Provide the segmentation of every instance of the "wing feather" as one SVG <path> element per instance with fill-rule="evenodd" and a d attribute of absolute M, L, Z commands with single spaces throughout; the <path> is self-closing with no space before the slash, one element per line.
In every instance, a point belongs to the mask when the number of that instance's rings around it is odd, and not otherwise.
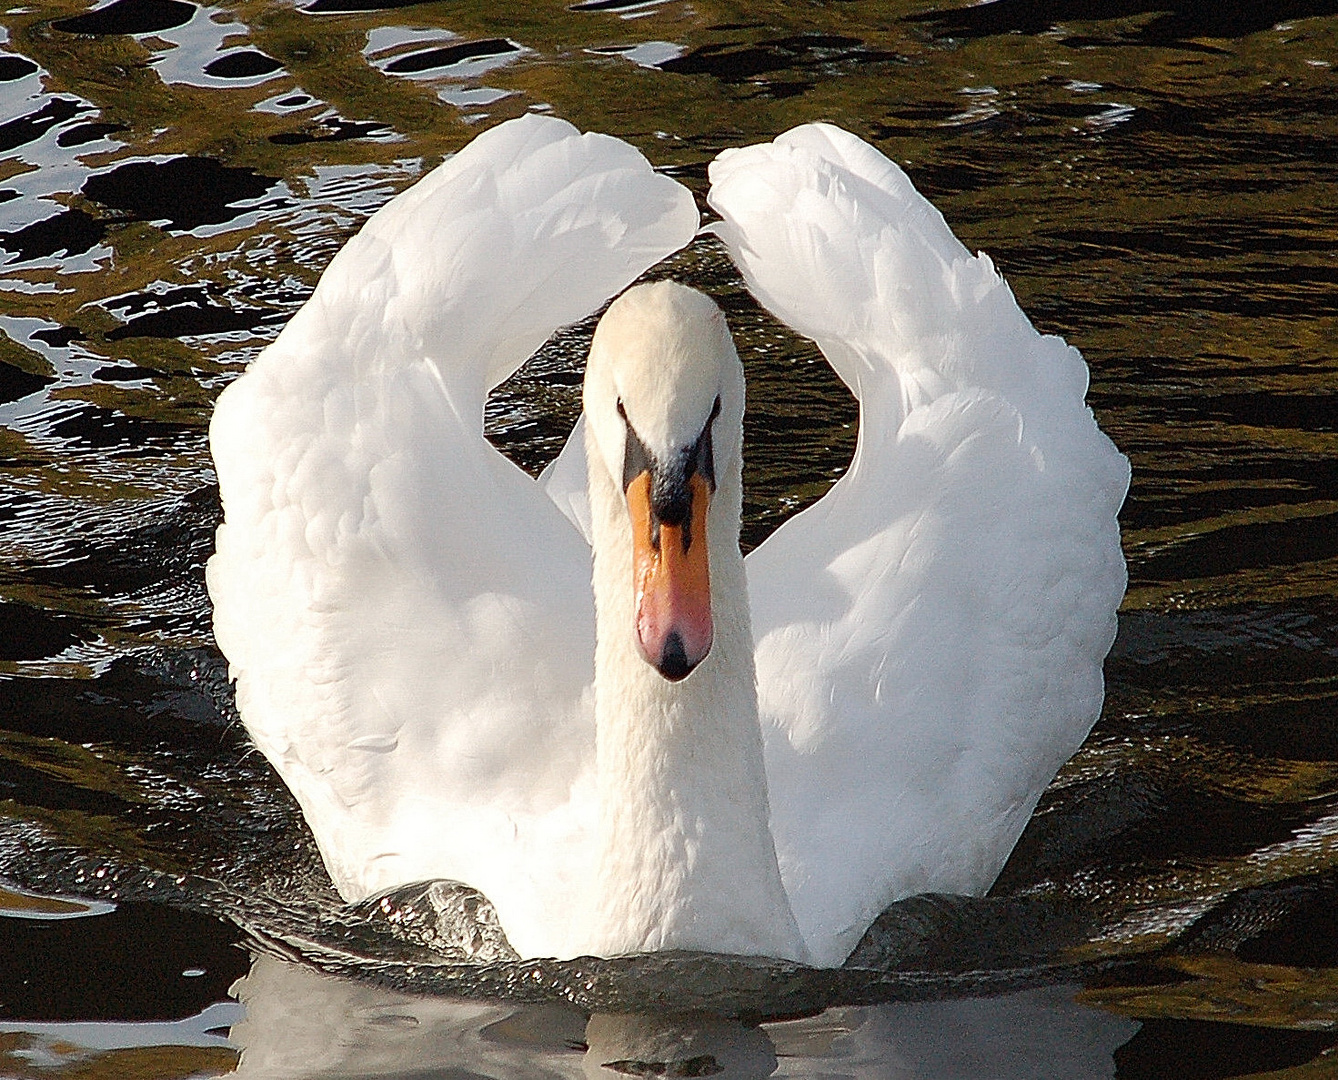
<path fill-rule="evenodd" d="M 693 236 L 698 219 L 691 195 L 619 140 L 584 134 L 556 119 L 529 116 L 492 129 L 372 217 L 331 263 L 312 297 L 276 340 L 220 398 L 210 432 L 226 515 L 208 571 L 218 643 L 230 660 L 247 729 L 298 798 L 340 892 L 351 899 L 406 881 L 434 877 L 464 880 L 490 896 L 521 953 L 562 940 L 593 813 L 590 791 L 594 741 L 590 694 L 594 638 L 589 545 L 535 482 L 490 447 L 481 434 L 485 397 L 561 325 L 580 319 Z"/>
<path fill-rule="evenodd" d="M 896 166 L 860 139 L 827 124 L 798 127 L 770 144 L 726 151 L 712 164 L 709 203 L 724 219 L 715 226 L 754 294 L 772 313 L 814 340 L 860 401 L 860 435 L 851 468 L 822 500 L 781 527 L 747 559 L 777 851 L 798 922 L 818 962 L 837 963 L 889 901 L 917 891 L 983 893 L 998 874 L 1045 786 L 1095 723 L 1103 697 L 1102 662 L 1112 640 L 1126 576 L 1115 517 L 1128 486 L 1128 463 L 1098 429 L 1084 401 L 1088 373 L 1078 351 L 1034 329 L 985 255 L 971 256 Z"/>

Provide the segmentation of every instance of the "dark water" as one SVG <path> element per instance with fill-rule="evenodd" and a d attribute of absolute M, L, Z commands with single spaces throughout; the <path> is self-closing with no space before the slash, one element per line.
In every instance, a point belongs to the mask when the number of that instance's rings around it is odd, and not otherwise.
<path fill-rule="evenodd" d="M 1259 5 L 1008 0 L 954 10 L 929 3 L 445 3 L 122 0 L 96 8 L 45 0 L 0 17 L 0 877 L 17 886 L 118 902 L 114 911 L 77 918 L 0 917 L 0 1076 L 188 1076 L 231 1071 L 243 1046 L 242 1075 L 597 1076 L 604 1061 L 637 1075 L 1044 1076 L 1332 1076 L 1338 1039 L 1338 81 L 1338 2 Z M 624 137 L 700 194 L 714 153 L 819 118 L 846 125 L 899 161 L 971 248 L 988 250 L 1039 327 L 1079 345 L 1092 368 L 1091 406 L 1135 467 L 1123 521 L 1131 578 L 1100 724 L 1048 794 L 989 900 L 908 902 L 888 914 L 869 943 L 877 970 L 822 974 L 702 957 L 471 967 L 442 964 L 382 920 L 339 908 L 287 794 L 243 740 L 211 633 L 201 574 L 219 512 L 204 435 L 213 399 L 307 296 L 325 263 L 370 212 L 485 126 L 533 108 Z M 703 244 L 676 258 L 678 275 L 718 295 L 731 317 L 751 377 L 745 541 L 754 543 L 839 476 L 853 444 L 854 406 L 812 347 L 760 314 L 717 249 Z M 488 414 L 494 440 L 529 469 L 554 455 L 576 413 L 584 328 L 576 327 L 497 393 Z"/>

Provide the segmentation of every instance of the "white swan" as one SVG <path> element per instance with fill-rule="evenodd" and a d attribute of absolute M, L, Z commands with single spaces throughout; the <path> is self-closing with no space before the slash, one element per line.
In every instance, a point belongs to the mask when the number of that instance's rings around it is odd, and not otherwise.
<path fill-rule="evenodd" d="M 208 570 L 218 643 L 230 660 L 247 729 L 298 798 L 336 886 L 350 900 L 426 877 L 463 880 L 491 898 L 511 943 L 524 957 L 687 947 L 839 964 L 889 901 L 922 890 L 983 893 L 996 877 L 1043 789 L 1094 723 L 1125 577 L 1115 520 L 1129 468 L 1085 408 L 1086 368 L 1076 350 L 1033 329 L 986 257 L 970 255 L 899 170 L 860 139 L 827 125 L 804 125 L 768 145 L 724 152 L 711 167 L 715 227 L 759 300 L 820 348 L 861 401 L 859 445 L 849 471 L 819 503 L 784 524 L 744 562 L 737 551 L 743 377 L 721 317 L 708 300 L 672 284 L 631 291 L 607 312 L 591 349 L 584 421 L 537 484 L 482 439 L 484 398 L 558 327 L 582 318 L 696 233 L 693 198 L 623 142 L 532 115 L 492 129 L 374 216 L 332 262 L 309 302 L 218 403 L 210 433 L 226 514 Z"/>

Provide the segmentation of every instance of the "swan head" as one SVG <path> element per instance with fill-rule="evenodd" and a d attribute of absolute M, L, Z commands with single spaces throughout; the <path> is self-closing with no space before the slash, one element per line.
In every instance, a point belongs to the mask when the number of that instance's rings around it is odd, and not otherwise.
<path fill-rule="evenodd" d="M 591 345 L 584 389 L 584 409 L 600 463 L 623 495 L 631 528 L 636 641 L 643 658 L 671 682 L 685 678 L 709 653 L 713 638 L 709 550 L 710 512 L 721 479 L 737 478 L 740 467 L 744 375 L 722 312 L 708 296 L 673 282 L 663 281 L 630 288 L 611 305 L 599 323 Z"/>

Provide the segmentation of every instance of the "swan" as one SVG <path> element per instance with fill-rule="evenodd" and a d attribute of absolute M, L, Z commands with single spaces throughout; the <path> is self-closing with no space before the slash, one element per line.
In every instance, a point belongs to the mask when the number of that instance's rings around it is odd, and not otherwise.
<path fill-rule="evenodd" d="M 822 350 L 861 404 L 858 443 L 850 468 L 819 502 L 786 522 L 744 560 L 738 552 L 744 377 L 723 316 L 710 299 L 677 283 L 629 284 L 698 234 L 693 196 L 622 141 L 531 114 L 493 127 L 376 213 L 333 259 L 310 299 L 218 401 L 209 432 L 225 513 L 207 569 L 217 643 L 228 659 L 247 732 L 296 796 L 336 888 L 350 901 L 426 878 L 466 882 L 491 900 L 509 942 L 523 958 L 690 948 L 838 966 L 889 902 L 922 891 L 982 894 L 994 881 L 1045 787 L 1095 723 L 1125 575 L 1116 516 L 1128 486 L 1128 465 L 1086 408 L 1087 369 L 1076 349 L 1035 331 L 985 254 L 971 255 L 894 164 L 859 138 L 829 124 L 805 124 L 770 143 L 724 151 L 710 166 L 712 224 L 757 300 Z M 482 438 L 485 397 L 557 330 L 614 298 L 591 342 L 581 418 L 558 458 L 534 481 Z"/>

